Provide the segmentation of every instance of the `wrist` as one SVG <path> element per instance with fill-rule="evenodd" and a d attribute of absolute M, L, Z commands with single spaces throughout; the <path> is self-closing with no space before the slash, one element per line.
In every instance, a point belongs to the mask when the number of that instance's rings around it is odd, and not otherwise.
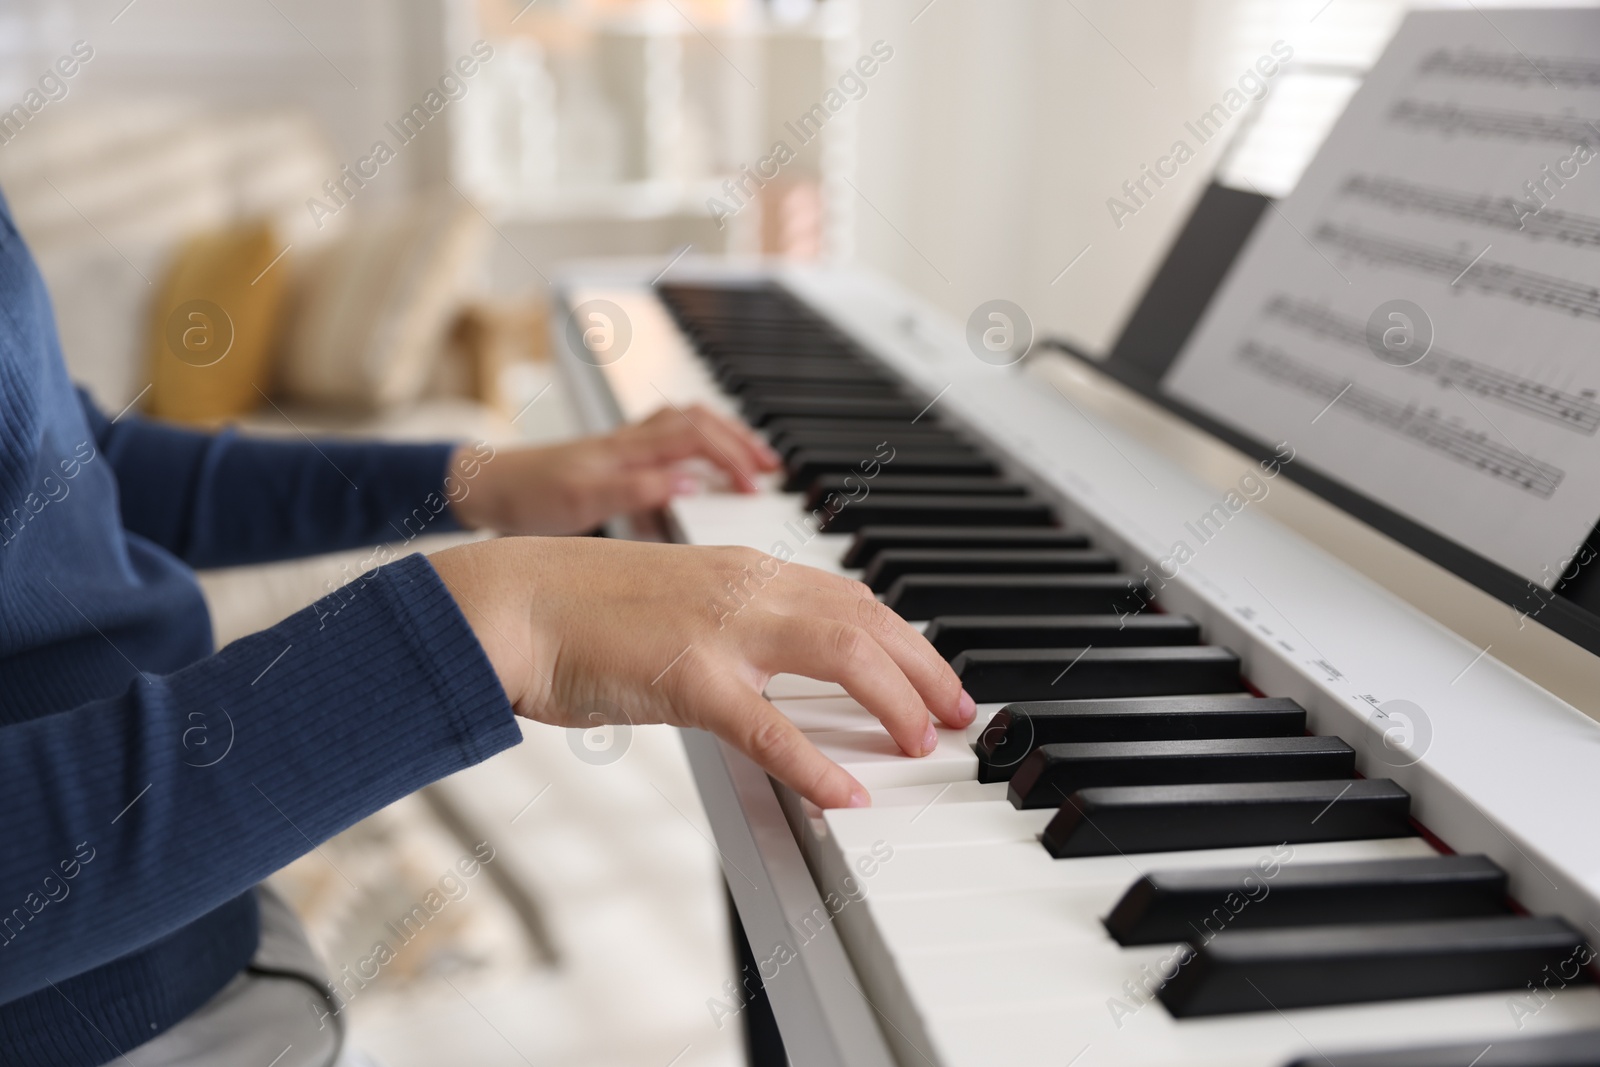
<path fill-rule="evenodd" d="M 527 715 L 546 695 L 547 686 L 541 681 L 549 672 L 537 662 L 547 655 L 543 641 L 535 639 L 532 604 L 533 538 L 503 538 L 463 545 L 432 554 L 429 559 L 467 621 L 501 683 L 509 702 L 519 715 Z"/>
<path fill-rule="evenodd" d="M 494 447 L 486 441 L 462 443 L 453 450 L 446 464 L 443 489 L 454 519 L 464 529 L 475 530 L 493 526 L 490 504 L 492 480 L 485 476 L 489 463 L 497 456 Z"/>

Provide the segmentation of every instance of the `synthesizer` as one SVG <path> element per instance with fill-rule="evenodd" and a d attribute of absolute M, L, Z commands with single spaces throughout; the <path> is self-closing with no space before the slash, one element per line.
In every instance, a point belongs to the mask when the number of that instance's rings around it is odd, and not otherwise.
<path fill-rule="evenodd" d="M 1175 1064 L 1553 1065 L 1600 1062 L 1600 997 L 1591 972 L 1600 921 L 1600 842 L 1586 813 L 1600 775 L 1600 725 L 1290 529 L 1247 507 L 1218 509 L 1223 494 L 1148 441 L 1092 414 L 1071 378 L 976 359 L 959 330 L 883 279 L 850 269 L 681 262 L 662 280 L 645 264 L 576 265 L 557 286 L 570 321 L 627 324 L 622 352 L 561 345 L 585 420 L 596 430 L 696 402 L 747 420 L 785 460 L 758 495 L 709 492 L 674 500 L 655 535 L 695 544 L 738 544 L 860 579 L 929 638 L 980 705 L 968 730 L 943 730 L 930 756 L 906 758 L 867 712 L 834 684 L 781 675 L 766 690 L 773 703 L 872 792 L 871 808 L 818 811 L 708 734 L 684 736 L 729 885 L 793 1064 Z M 1294 459 L 1292 442 L 1226 476 L 1265 485 Z M 1163 532 L 1193 530 L 1181 554 Z"/>

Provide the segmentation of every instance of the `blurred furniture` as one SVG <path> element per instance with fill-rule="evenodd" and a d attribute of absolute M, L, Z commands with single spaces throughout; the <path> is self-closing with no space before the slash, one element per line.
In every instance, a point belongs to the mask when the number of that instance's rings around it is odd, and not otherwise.
<path fill-rule="evenodd" d="M 832 116 L 819 135 L 804 145 L 784 126 L 816 105 L 857 57 L 855 0 L 770 4 L 746 0 L 568 0 L 529 6 L 522 0 L 460 0 L 447 6 L 453 54 L 479 38 L 493 43 L 496 59 L 484 66 L 484 90 L 466 96 L 452 129 L 451 170 L 463 187 L 483 201 L 505 237 L 491 252 L 511 277 L 528 278 L 529 257 L 540 271 L 569 256 L 668 253 L 690 244 L 700 253 L 848 257 L 854 222 L 855 119 L 852 105 Z M 795 159 L 758 187 L 747 177 L 782 139 L 795 151 Z"/>

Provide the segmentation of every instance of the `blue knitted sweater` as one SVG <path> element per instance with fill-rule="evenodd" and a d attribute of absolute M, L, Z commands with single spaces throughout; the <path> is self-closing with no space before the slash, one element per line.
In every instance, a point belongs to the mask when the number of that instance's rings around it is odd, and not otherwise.
<path fill-rule="evenodd" d="M 430 564 L 418 554 L 387 564 L 274 627 L 213 651 L 208 614 L 190 567 L 241 564 L 397 540 L 407 531 L 451 528 L 441 495 L 450 446 L 270 442 L 181 431 L 128 416 L 108 420 L 68 381 L 47 295 L 4 202 L 0 200 L 0 1062 L 18 1067 L 102 1064 L 172 1026 L 211 997 L 250 960 L 258 937 L 253 885 L 328 837 L 409 792 L 510 746 L 520 737 L 504 693 L 468 625 Z"/>

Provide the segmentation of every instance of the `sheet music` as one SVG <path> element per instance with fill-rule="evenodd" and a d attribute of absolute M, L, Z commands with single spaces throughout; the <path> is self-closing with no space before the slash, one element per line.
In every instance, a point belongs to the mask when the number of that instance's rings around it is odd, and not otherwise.
<path fill-rule="evenodd" d="M 1291 195 L 1267 214 L 1162 385 L 1170 394 L 1267 443 L 1290 441 L 1302 461 L 1548 589 L 1600 515 L 1600 10 L 1518 11 L 1474 10 L 1412 13 L 1360 89 Z"/>

